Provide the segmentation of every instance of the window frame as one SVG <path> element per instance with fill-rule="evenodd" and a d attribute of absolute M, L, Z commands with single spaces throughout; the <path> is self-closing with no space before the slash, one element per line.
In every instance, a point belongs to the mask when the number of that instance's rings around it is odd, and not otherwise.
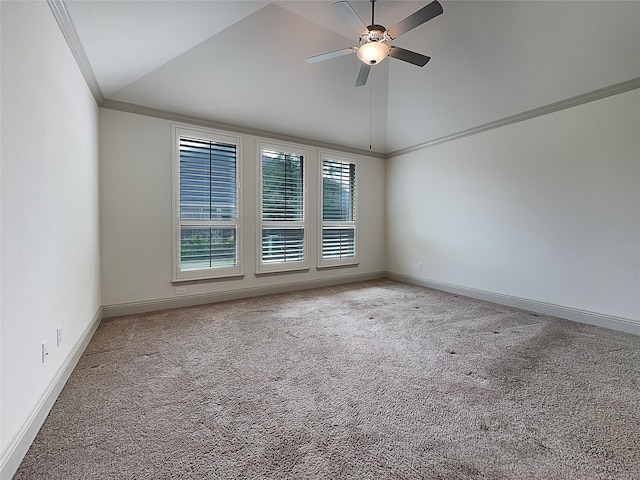
<path fill-rule="evenodd" d="M 284 142 L 275 142 L 264 139 L 257 139 L 257 214 L 256 251 L 256 275 L 272 273 L 298 272 L 308 270 L 308 260 L 309 256 L 308 247 L 308 167 L 309 163 L 308 156 L 308 149 L 302 145 Z M 298 222 L 284 221 L 264 222 L 263 217 L 263 150 L 271 150 L 301 156 L 302 160 L 303 210 L 303 220 Z M 263 247 L 262 237 L 264 228 L 301 228 L 303 232 L 303 260 L 298 262 L 288 262 L 270 263 L 262 261 Z"/>
<path fill-rule="evenodd" d="M 359 229 L 358 212 L 359 170 L 360 169 L 358 159 L 354 157 L 331 151 L 320 151 L 318 165 L 319 191 L 318 196 L 319 200 L 318 207 L 318 247 L 317 251 L 318 257 L 318 269 L 348 266 L 356 266 L 359 264 L 358 255 L 358 233 Z M 352 193 L 353 201 L 353 221 L 324 221 L 324 160 L 345 164 L 353 164 L 355 169 L 354 189 Z M 354 229 L 354 256 L 329 259 L 323 258 L 323 232 L 325 228 L 337 228 L 343 226 Z"/>
<path fill-rule="evenodd" d="M 243 150 L 242 137 L 216 130 L 185 125 L 173 124 L 172 128 L 173 132 L 172 139 L 172 258 L 172 283 L 197 280 L 220 279 L 243 276 L 242 231 L 242 192 L 241 188 L 242 170 L 242 154 Z M 180 220 L 180 137 L 188 137 L 217 143 L 234 144 L 236 148 L 236 220 L 200 220 Z M 181 226 L 194 226 L 201 225 L 205 227 L 228 227 L 235 226 L 236 234 L 236 265 L 231 267 L 223 267 L 192 270 L 180 270 L 180 242 Z"/>

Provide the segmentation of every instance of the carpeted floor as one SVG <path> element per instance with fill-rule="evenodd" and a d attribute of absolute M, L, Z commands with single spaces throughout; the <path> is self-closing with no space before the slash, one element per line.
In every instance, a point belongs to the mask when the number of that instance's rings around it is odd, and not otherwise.
<path fill-rule="evenodd" d="M 418 479 L 640 479 L 640 337 L 549 317 L 387 280 L 376 281 L 118 318 L 101 324 L 19 469 L 14 479 Z"/>

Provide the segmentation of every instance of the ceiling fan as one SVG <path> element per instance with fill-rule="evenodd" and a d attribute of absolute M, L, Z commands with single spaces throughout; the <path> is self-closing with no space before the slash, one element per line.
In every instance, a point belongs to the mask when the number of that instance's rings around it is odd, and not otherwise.
<path fill-rule="evenodd" d="M 443 8 L 437 0 L 433 1 L 387 30 L 383 25 L 375 24 L 374 17 L 375 0 L 371 0 L 371 24 L 366 26 L 352 7 L 348 1 L 339 1 L 333 4 L 334 9 L 343 17 L 359 36 L 359 46 L 355 46 L 314 56 L 307 58 L 307 62 L 311 64 L 356 52 L 358 57 L 362 62 L 355 86 L 362 86 L 366 84 L 371 66 L 381 62 L 388 56 L 422 67 L 429 61 L 430 57 L 389 44 L 392 40 L 443 13 Z"/>

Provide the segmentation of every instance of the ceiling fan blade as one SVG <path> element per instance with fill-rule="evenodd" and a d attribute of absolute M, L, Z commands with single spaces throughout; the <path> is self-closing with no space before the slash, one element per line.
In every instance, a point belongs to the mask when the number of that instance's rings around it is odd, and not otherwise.
<path fill-rule="evenodd" d="M 436 0 L 433 1 L 421 9 L 415 12 L 386 31 L 394 39 L 403 34 L 443 13 L 443 9 L 440 3 Z"/>
<path fill-rule="evenodd" d="M 404 49 L 400 47 L 390 46 L 389 56 L 390 56 L 403 61 L 422 67 L 430 60 L 430 57 L 411 51 Z"/>
<path fill-rule="evenodd" d="M 306 59 L 309 64 L 317 63 L 318 62 L 327 60 L 348 54 L 355 52 L 357 49 L 357 47 L 351 47 L 343 49 L 334 51 L 310 57 Z"/>
<path fill-rule="evenodd" d="M 355 84 L 356 87 L 363 86 L 366 84 L 371 67 L 370 65 L 366 64 L 362 64 Z"/>
<path fill-rule="evenodd" d="M 367 27 L 349 3 L 348 1 L 338 1 L 333 4 L 334 9 L 342 16 L 355 32 L 359 35 L 365 35 L 368 31 Z"/>

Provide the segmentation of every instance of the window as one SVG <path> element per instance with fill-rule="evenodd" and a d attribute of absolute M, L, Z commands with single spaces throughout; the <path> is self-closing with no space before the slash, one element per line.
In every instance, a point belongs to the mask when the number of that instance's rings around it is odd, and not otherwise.
<path fill-rule="evenodd" d="M 257 273 L 305 269 L 307 268 L 306 246 L 306 211 L 305 164 L 306 150 L 295 146 L 274 145 L 260 142 L 259 154 L 260 216 L 260 240 Z"/>
<path fill-rule="evenodd" d="M 322 153 L 321 172 L 322 181 L 321 198 L 321 217 L 322 221 L 320 242 L 321 246 L 319 266 L 324 267 L 353 264 L 357 264 L 356 237 L 356 168 L 355 161 L 333 155 Z"/>
<path fill-rule="evenodd" d="M 211 132 L 195 131 L 174 127 L 174 281 L 239 275 L 241 271 L 239 248 L 239 167 L 240 139 Z"/>

